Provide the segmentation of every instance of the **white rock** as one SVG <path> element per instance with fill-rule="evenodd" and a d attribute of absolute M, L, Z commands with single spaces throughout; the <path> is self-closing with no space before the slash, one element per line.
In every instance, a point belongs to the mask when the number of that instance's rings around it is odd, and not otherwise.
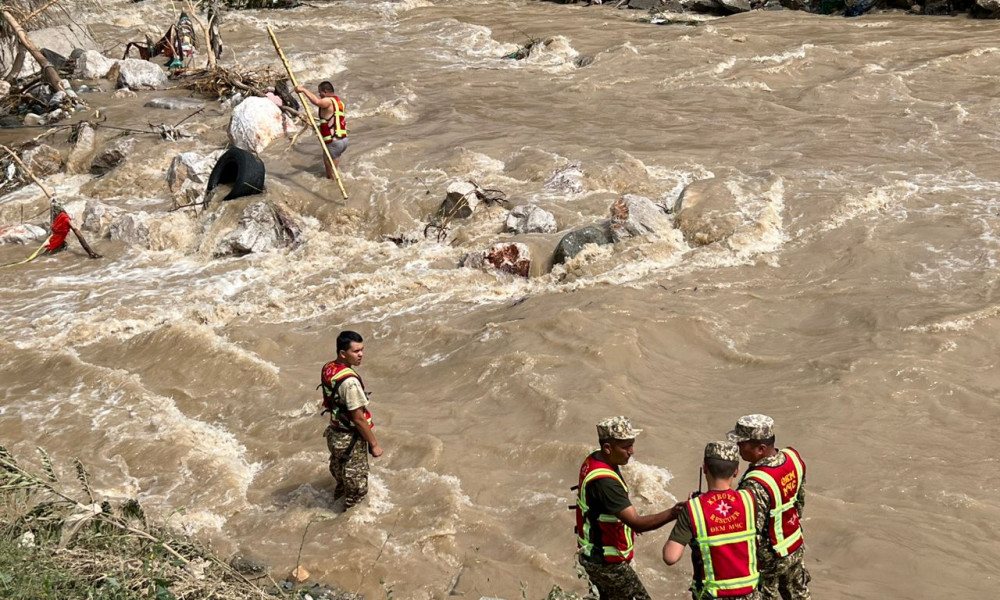
<path fill-rule="evenodd" d="M 518 206 L 511 210 L 506 219 L 506 229 L 518 234 L 533 233 L 552 233 L 557 231 L 557 224 L 553 215 L 535 205 L 528 204 Z"/>
<path fill-rule="evenodd" d="M 84 210 L 82 226 L 84 229 L 96 233 L 99 237 L 104 238 L 109 236 L 112 223 L 121 216 L 125 214 L 125 210 L 121 208 L 108 205 L 95 201 L 88 201 Z"/>
<path fill-rule="evenodd" d="M 33 126 L 42 125 L 44 122 L 44 116 L 33 113 L 27 113 L 24 118 L 24 126 Z"/>
<path fill-rule="evenodd" d="M 10 93 L 11 84 L 8 81 L 0 80 L 0 99 Z"/>
<path fill-rule="evenodd" d="M 150 248 L 149 214 L 143 212 L 129 213 L 123 214 L 113 220 L 110 226 L 110 236 L 112 240 L 120 241 L 130 245 L 145 248 Z"/>
<path fill-rule="evenodd" d="M 280 224 L 272 208 L 262 201 L 258 201 L 248 206 L 239 221 L 237 227 L 223 237 L 218 243 L 214 252 L 215 257 L 264 252 L 284 244 L 285 242 Z"/>
<path fill-rule="evenodd" d="M 47 237 L 47 233 L 45 229 L 31 224 L 19 224 L 5 227 L 0 227 L 0 244 L 4 245 L 9 244 L 26 244 L 43 240 Z"/>
<path fill-rule="evenodd" d="M 656 236 L 661 236 L 669 232 L 672 228 L 672 222 L 662 208 L 645 197 L 632 194 L 627 194 L 614 202 L 610 208 L 611 217 L 610 230 L 613 241 L 618 242 L 628 238 L 651 235 Z"/>
<path fill-rule="evenodd" d="M 168 169 L 166 178 L 170 192 L 177 192 L 188 180 L 204 187 L 212 170 L 219 158 L 226 150 L 218 150 L 203 157 L 195 152 L 188 152 L 180 154 L 174 157 Z"/>
<path fill-rule="evenodd" d="M 76 59 L 74 73 L 74 77 L 78 79 L 92 80 L 105 78 L 111 70 L 119 61 L 106 57 L 98 51 L 88 50 Z"/>
<path fill-rule="evenodd" d="M 80 125 L 77 131 L 77 137 L 66 161 L 68 171 L 74 173 L 81 173 L 86 172 L 89 168 L 89 164 L 88 160 L 95 148 L 96 140 L 96 134 L 93 128 L 88 122 L 84 121 Z"/>
<path fill-rule="evenodd" d="M 70 56 L 75 48 L 87 50 L 96 50 L 100 48 L 85 28 L 75 24 L 70 24 L 39 29 L 27 32 L 29 39 L 39 48 L 45 48 L 64 56 Z M 17 78 L 24 78 L 40 71 L 39 65 L 31 56 L 27 54 L 21 71 L 17 74 Z M 12 45 L 0 44 L 0 65 L 11 65 L 17 49 Z"/>
<path fill-rule="evenodd" d="M 230 142 L 235 146 L 245 150 L 259 154 L 274 140 L 285 134 L 293 132 L 298 128 L 284 115 L 278 106 L 264 98 L 256 97 L 249 97 L 238 105 L 233 111 L 228 130 Z"/>
<path fill-rule="evenodd" d="M 168 85 L 169 81 L 165 72 L 158 64 L 148 61 L 137 59 L 125 59 L 119 63 L 119 70 L 117 84 L 120 89 L 126 87 L 132 90 L 139 89 L 162 89 Z"/>
<path fill-rule="evenodd" d="M 578 164 L 570 164 L 557 169 L 544 184 L 544 188 L 570 194 L 577 194 L 584 192 L 583 177 L 584 175 Z"/>

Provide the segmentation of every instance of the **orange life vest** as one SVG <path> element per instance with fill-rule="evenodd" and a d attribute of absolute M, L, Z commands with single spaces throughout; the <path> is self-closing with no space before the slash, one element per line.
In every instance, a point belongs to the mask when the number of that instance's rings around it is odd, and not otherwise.
<path fill-rule="evenodd" d="M 803 534 L 798 512 L 795 503 L 805 475 L 805 465 L 797 451 L 790 447 L 780 450 L 787 460 L 781 465 L 776 467 L 760 466 L 751 467 L 744 476 L 744 480 L 753 479 L 761 483 L 769 494 L 769 537 L 771 545 L 779 557 L 785 557 L 799 548 L 803 543 Z"/>
<path fill-rule="evenodd" d="M 329 119 L 320 117 L 318 124 L 324 143 L 329 143 L 335 139 L 341 139 L 347 137 L 348 133 L 344 106 L 343 102 L 336 96 L 332 97 L 334 111 L 334 115 Z M 333 121 L 333 129 L 329 124 Z"/>
<path fill-rule="evenodd" d="M 323 392 L 322 413 L 331 412 L 330 421 L 336 427 L 346 431 L 353 431 L 355 426 L 349 415 L 345 403 L 338 393 L 340 387 L 344 381 L 350 378 L 356 378 L 364 390 L 364 382 L 358 373 L 351 368 L 335 361 L 331 361 L 324 365 L 321 371 L 321 387 Z M 370 428 L 374 428 L 371 414 L 365 406 L 364 415 Z"/>
<path fill-rule="evenodd" d="M 596 479 L 613 478 L 621 484 L 627 494 L 628 488 L 621 476 L 615 469 L 592 454 L 582 464 L 579 477 L 578 496 L 576 506 L 576 523 L 577 543 L 581 553 L 593 559 L 601 559 L 607 563 L 616 563 L 632 561 L 633 555 L 634 534 L 632 530 L 613 514 L 600 514 L 587 505 L 587 485 Z"/>
<path fill-rule="evenodd" d="M 755 504 L 750 493 L 744 490 L 727 490 L 723 491 L 710 491 L 688 501 L 686 507 L 692 530 L 693 540 L 699 552 L 693 552 L 694 578 L 692 590 L 704 597 L 720 598 L 745 595 L 753 592 L 759 579 L 757 567 L 756 544 Z"/>

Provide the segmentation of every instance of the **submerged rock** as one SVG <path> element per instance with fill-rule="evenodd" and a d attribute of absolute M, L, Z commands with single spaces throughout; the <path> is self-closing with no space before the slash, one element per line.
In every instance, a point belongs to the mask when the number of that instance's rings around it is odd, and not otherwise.
<path fill-rule="evenodd" d="M 579 254 L 583 247 L 588 244 L 607 245 L 613 243 L 610 234 L 606 229 L 596 226 L 589 226 L 567 233 L 559 242 L 555 250 L 553 258 L 553 264 L 558 264 L 563 263 Z"/>
<path fill-rule="evenodd" d="M 103 175 L 115 168 L 124 162 L 129 154 L 135 142 L 135 139 L 125 139 L 117 142 L 102 151 L 94 158 L 89 169 L 91 174 L 98 176 Z"/>
<path fill-rule="evenodd" d="M 473 183 L 466 181 L 457 181 L 450 184 L 448 188 L 446 197 L 438 211 L 438 215 L 444 218 L 468 218 L 474 213 L 479 204 L 478 187 Z"/>
<path fill-rule="evenodd" d="M 551 190 L 558 191 L 569 194 L 576 194 L 584 192 L 583 178 L 584 174 L 578 164 L 569 164 L 558 169 L 549 177 L 544 184 L 545 188 Z"/>
<path fill-rule="evenodd" d="M 109 231 L 111 239 L 125 243 L 134 246 L 148 249 L 150 244 L 149 215 L 144 212 L 122 214 L 113 220 L 110 225 Z"/>
<path fill-rule="evenodd" d="M 535 205 L 529 204 L 515 207 L 508 215 L 505 224 L 507 230 L 518 234 L 533 233 L 554 233 L 557 229 L 557 225 L 553 215 Z"/>
<path fill-rule="evenodd" d="M 84 121 L 77 126 L 75 137 L 76 137 L 67 159 L 67 169 L 71 172 L 78 173 L 87 171 L 89 167 L 87 160 L 96 147 L 96 132 L 88 122 Z"/>
<path fill-rule="evenodd" d="M 84 211 L 82 225 L 83 229 L 96 233 L 99 237 L 104 238 L 109 237 L 112 223 L 126 212 L 123 208 L 111 206 L 97 201 L 88 201 Z"/>
<path fill-rule="evenodd" d="M 610 230 L 611 238 L 616 243 L 628 238 L 650 235 L 657 236 L 663 235 L 672 229 L 672 222 L 661 207 L 652 202 L 649 198 L 632 194 L 626 194 L 614 202 L 610 208 L 611 217 Z"/>
<path fill-rule="evenodd" d="M 523 277 L 529 277 L 531 263 L 530 250 L 524 243 L 497 243 L 482 251 L 473 252 L 466 255 L 461 262 L 461 267 L 474 268 L 485 270 L 494 270 Z"/>
<path fill-rule="evenodd" d="M 694 245 L 706 245 L 729 238 L 743 222 L 739 205 L 739 201 L 723 180 L 713 178 L 693 182 L 684 189 L 677 202 L 675 225 L 683 234 L 688 243 Z"/>
<path fill-rule="evenodd" d="M 287 233 L 274 209 L 262 200 L 251 204 L 244 211 L 236 228 L 224 236 L 218 243 L 213 253 L 215 257 L 232 256 L 263 252 L 286 245 L 290 240 Z"/>
<path fill-rule="evenodd" d="M 41 144 L 23 152 L 20 159 L 28 166 L 36 177 L 43 177 L 55 174 L 61 171 L 64 163 L 61 153 L 56 149 L 45 144 Z"/>
<path fill-rule="evenodd" d="M 204 102 L 189 98 L 155 98 L 145 103 L 143 107 L 150 108 L 154 108 L 172 110 L 195 110 L 205 106 Z"/>

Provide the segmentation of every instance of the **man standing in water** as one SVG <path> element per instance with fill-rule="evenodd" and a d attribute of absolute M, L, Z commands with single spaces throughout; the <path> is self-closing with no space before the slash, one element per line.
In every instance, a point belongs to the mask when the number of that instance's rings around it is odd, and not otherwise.
<path fill-rule="evenodd" d="M 362 336 L 352 331 L 342 331 L 336 339 L 337 358 L 323 366 L 321 373 L 321 385 L 323 393 L 323 413 L 330 412 L 330 424 L 324 434 L 331 454 L 329 468 L 337 483 L 334 499 L 345 496 L 345 510 L 359 503 L 366 497 L 368 490 L 368 453 L 377 458 L 384 453 L 374 436 L 372 416 L 366 407 L 369 403 L 362 379 L 354 369 L 362 363 L 364 348 Z"/>
<path fill-rule="evenodd" d="M 623 416 L 603 419 L 597 426 L 600 448 L 585 459 L 580 469 L 576 510 L 576 527 L 579 561 L 593 585 L 597 587 L 601 600 L 651 600 L 649 595 L 632 567 L 634 534 L 654 530 L 676 519 L 683 505 L 679 504 L 665 511 L 641 517 L 629 500 L 628 488 L 620 472 L 620 466 L 627 464 L 633 453 L 634 440 L 641 430 L 633 429 L 630 420 Z"/>
<path fill-rule="evenodd" d="M 80 231 L 72 222 L 69 216 L 58 202 L 54 198 L 50 204 L 51 234 L 44 248 L 44 255 L 52 254 L 66 249 L 67 245 L 66 239 L 70 231 L 72 231 L 90 258 L 95 259 L 102 258 L 99 254 L 92 250 Z"/>
<path fill-rule="evenodd" d="M 680 560 L 687 545 L 691 545 L 694 576 L 690 589 L 693 600 L 709 599 L 723 597 L 727 600 L 754 600 L 758 598 L 756 587 L 758 582 L 756 513 L 755 502 L 749 491 L 732 489 L 739 467 L 739 450 L 734 442 L 714 441 L 705 446 L 703 468 L 709 491 L 694 496 L 685 505 L 663 550 L 663 560 L 668 565 L 674 565 Z"/>
<path fill-rule="evenodd" d="M 319 97 L 303 86 L 296 86 L 295 91 L 304 94 L 318 109 L 320 133 L 333 161 L 333 165 L 329 164 L 324 155 L 324 162 L 328 179 L 335 179 L 334 166 L 339 166 L 339 158 L 348 147 L 348 133 L 344 105 L 340 98 L 336 96 L 333 85 L 328 81 L 322 81 L 318 87 Z"/>
<path fill-rule="evenodd" d="M 750 465 L 738 488 L 749 491 L 757 503 L 758 566 L 760 573 L 759 589 L 762 600 L 811 600 L 808 584 L 811 578 L 804 564 L 803 532 L 800 520 L 805 500 L 805 464 L 798 452 L 789 447 L 779 450 L 775 449 L 774 420 L 765 415 L 753 414 L 739 418 L 735 428 L 728 433 L 729 440 L 738 444 L 740 454 Z"/>

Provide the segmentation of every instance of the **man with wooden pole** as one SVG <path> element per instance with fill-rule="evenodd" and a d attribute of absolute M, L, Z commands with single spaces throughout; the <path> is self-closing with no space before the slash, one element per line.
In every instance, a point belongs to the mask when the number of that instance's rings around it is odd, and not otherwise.
<path fill-rule="evenodd" d="M 326 166 L 328 177 L 336 179 L 344 200 L 349 197 L 343 185 L 337 166 L 338 162 L 332 155 L 319 126 L 309 110 L 305 110 L 306 117 L 320 142 L 327 162 Z M 300 102 L 304 108 L 306 104 L 306 97 L 303 93 L 304 89 L 298 83 L 270 25 L 268 25 L 267 30 L 273 44 L 284 65 L 290 81 L 298 93 Z M 313 101 L 313 103 L 320 107 L 320 114 L 322 118 L 323 105 Z M 338 121 L 336 125 L 339 129 L 343 124 Z M 346 149 L 346 139 L 342 146 Z M 346 127 L 343 134 L 346 138 Z M 342 113 L 342 102 L 340 108 Z"/>

